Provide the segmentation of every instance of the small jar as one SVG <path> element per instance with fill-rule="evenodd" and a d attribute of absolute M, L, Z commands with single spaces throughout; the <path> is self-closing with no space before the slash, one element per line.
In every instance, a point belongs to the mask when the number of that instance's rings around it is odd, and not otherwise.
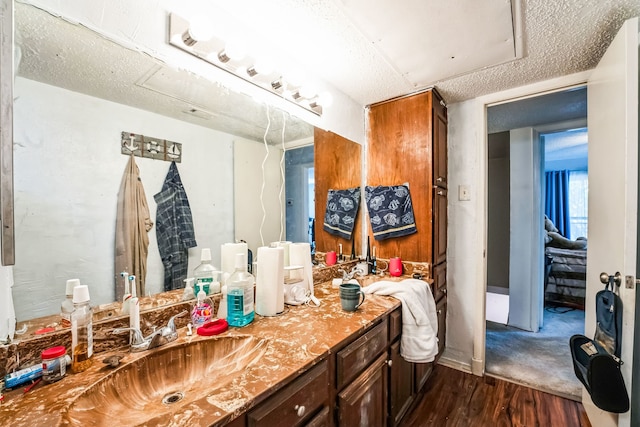
<path fill-rule="evenodd" d="M 54 382 L 60 380 L 65 376 L 67 363 L 66 348 L 63 346 L 58 346 L 56 347 L 52 347 L 45 350 L 41 353 L 42 365 L 43 380 L 47 382 Z"/>

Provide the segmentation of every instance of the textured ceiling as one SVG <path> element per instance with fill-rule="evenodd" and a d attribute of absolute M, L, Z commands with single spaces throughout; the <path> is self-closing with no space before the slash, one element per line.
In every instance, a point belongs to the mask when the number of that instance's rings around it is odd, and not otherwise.
<path fill-rule="evenodd" d="M 442 0 L 408 0 L 401 2 L 386 0 L 220 0 L 215 2 L 196 0 L 188 2 L 165 0 L 160 4 L 178 7 L 196 6 L 201 14 L 222 12 L 239 29 L 261 42 L 265 53 L 270 49 L 287 63 L 309 70 L 363 106 L 435 85 L 448 104 L 519 86 L 594 68 L 624 21 L 640 14 L 640 0 L 483 0 L 457 0 L 454 5 Z M 189 82 L 173 70 L 162 68 L 161 73 L 176 73 L 172 76 L 162 75 L 165 83 L 178 78 L 187 86 L 169 88 L 152 84 L 130 86 L 158 72 L 158 62 L 135 52 L 126 51 L 116 52 L 103 41 L 88 41 L 77 25 L 66 24 L 76 41 L 63 40 L 61 25 L 47 21 L 24 22 L 24 7 L 16 2 L 16 25 L 19 32 L 18 40 L 25 45 L 24 63 L 18 72 L 24 76 L 58 85 L 197 123 L 258 140 L 264 131 L 264 112 L 244 96 L 218 88 L 221 97 L 229 98 L 223 110 L 205 102 L 184 99 L 186 94 L 215 89 L 216 84 L 202 81 Z M 110 14 L 127 13 L 129 2 L 109 2 Z M 299 123 L 298 137 L 311 129 Z M 102 55 L 103 64 L 93 61 L 91 53 Z M 516 24 L 510 38 L 504 28 Z M 150 13 L 139 19 L 154 19 L 159 15 Z M 86 57 L 76 59 L 73 48 Z M 75 71 L 69 78 L 69 68 Z"/>

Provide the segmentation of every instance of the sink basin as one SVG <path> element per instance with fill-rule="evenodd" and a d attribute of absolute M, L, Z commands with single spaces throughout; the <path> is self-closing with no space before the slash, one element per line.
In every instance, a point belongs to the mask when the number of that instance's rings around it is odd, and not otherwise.
<path fill-rule="evenodd" d="M 93 384 L 72 401 L 62 415 L 62 419 L 73 425 L 114 425 L 139 425 L 156 419 L 161 423 L 169 421 L 167 417 L 193 402 L 214 393 L 216 389 L 222 387 L 243 373 L 244 369 L 260 359 L 267 348 L 267 341 L 250 336 L 232 336 L 207 339 L 151 351 L 143 357 L 120 367 L 99 381 Z"/>

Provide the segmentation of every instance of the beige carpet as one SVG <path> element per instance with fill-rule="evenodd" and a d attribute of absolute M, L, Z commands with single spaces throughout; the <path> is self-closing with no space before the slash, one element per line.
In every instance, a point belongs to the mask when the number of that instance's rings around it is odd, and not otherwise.
<path fill-rule="evenodd" d="M 574 334 L 584 334 L 584 311 L 574 310 L 563 312 L 565 308 L 552 309 L 546 308 L 544 314 L 544 326 L 537 334 L 489 321 L 487 323 L 486 348 L 486 373 L 492 375 L 526 385 L 536 389 L 580 401 L 582 386 L 574 374 L 568 339 Z"/>

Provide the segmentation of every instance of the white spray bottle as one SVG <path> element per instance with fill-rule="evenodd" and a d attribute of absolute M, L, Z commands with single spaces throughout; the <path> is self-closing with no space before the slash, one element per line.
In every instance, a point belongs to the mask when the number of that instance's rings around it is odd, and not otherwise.
<path fill-rule="evenodd" d="M 121 312 L 124 314 L 129 314 L 130 310 L 130 300 L 132 296 L 130 290 L 128 278 L 128 272 L 124 271 L 119 274 L 124 279 L 124 292 Z"/>
<path fill-rule="evenodd" d="M 139 300 L 137 296 L 136 284 L 134 275 L 130 275 L 129 279 L 131 287 L 132 296 L 131 296 L 129 305 L 130 315 L 130 327 L 140 330 L 140 313 Z"/>

